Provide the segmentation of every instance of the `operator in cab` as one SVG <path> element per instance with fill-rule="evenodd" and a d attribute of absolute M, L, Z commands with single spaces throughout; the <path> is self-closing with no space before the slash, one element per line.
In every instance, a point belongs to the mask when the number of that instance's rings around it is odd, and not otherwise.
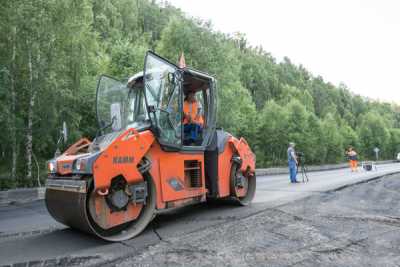
<path fill-rule="evenodd" d="M 204 124 L 204 121 L 202 113 L 202 108 L 201 104 L 196 100 L 194 91 L 188 91 L 186 94 L 183 106 L 183 114 L 184 136 L 184 145 L 201 145 L 202 137 L 202 132 Z"/>

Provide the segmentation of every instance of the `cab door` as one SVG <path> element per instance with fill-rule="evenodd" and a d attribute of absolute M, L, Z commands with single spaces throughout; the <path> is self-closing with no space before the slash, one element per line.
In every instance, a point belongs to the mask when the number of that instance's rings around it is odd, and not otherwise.
<path fill-rule="evenodd" d="M 161 147 L 161 151 L 157 153 L 157 157 L 151 160 L 158 160 L 162 192 L 162 199 L 173 206 L 178 201 L 200 197 L 202 200 L 206 193 L 204 177 L 204 151 L 193 151 L 189 153 L 182 151 L 182 89 L 181 72 L 177 66 L 151 52 L 147 52 L 145 61 L 144 76 L 145 93 L 147 106 L 152 125 L 153 130 Z"/>
<path fill-rule="evenodd" d="M 181 104 L 181 83 L 177 76 L 177 67 L 173 64 L 165 60 L 151 52 L 147 52 L 145 62 L 144 74 L 145 92 L 146 99 L 148 110 L 152 125 L 159 142 L 164 148 L 174 150 L 176 151 L 180 149 L 182 140 L 181 133 L 181 123 L 182 119 Z"/>

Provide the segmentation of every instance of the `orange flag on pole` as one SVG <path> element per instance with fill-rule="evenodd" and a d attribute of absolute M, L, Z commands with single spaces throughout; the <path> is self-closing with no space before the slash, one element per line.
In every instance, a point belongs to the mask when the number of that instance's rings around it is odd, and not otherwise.
<path fill-rule="evenodd" d="M 180 57 L 179 62 L 178 64 L 179 68 L 186 68 L 186 64 L 184 56 L 184 53 L 182 52 Z"/>

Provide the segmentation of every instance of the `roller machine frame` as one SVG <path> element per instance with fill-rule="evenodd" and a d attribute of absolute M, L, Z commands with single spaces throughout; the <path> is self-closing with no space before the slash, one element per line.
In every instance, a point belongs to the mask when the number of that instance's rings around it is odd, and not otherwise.
<path fill-rule="evenodd" d="M 120 241 L 132 238 L 140 234 L 156 215 L 161 211 L 212 200 L 231 199 L 240 205 L 248 205 L 254 197 L 256 184 L 255 167 L 255 156 L 244 138 L 239 139 L 216 127 L 217 88 L 215 79 L 206 73 L 185 67 L 181 68 L 150 51 L 145 56 L 144 70 L 124 81 L 105 76 L 100 77 L 97 88 L 96 105 L 99 130 L 93 141 L 83 138 L 49 161 L 45 200 L 48 211 L 56 220 L 66 225 L 95 235 L 107 241 Z M 184 98 L 187 91 L 194 91 L 198 100 L 202 106 L 202 115 L 205 121 L 200 142 L 196 144 L 184 145 L 183 118 L 182 110 Z"/>

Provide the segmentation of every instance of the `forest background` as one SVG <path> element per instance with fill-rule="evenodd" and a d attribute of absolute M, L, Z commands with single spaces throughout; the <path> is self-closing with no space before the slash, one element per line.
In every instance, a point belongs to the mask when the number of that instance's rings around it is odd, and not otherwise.
<path fill-rule="evenodd" d="M 95 114 L 95 88 L 98 77 L 103 73 L 122 79 L 142 70 L 145 52 L 150 49 L 176 63 L 180 54 L 184 51 L 187 65 L 214 75 L 218 81 L 218 126 L 237 136 L 244 136 L 257 154 L 257 167 L 271 167 L 285 164 L 288 141 L 297 142 L 297 149 L 305 153 L 308 164 L 338 163 L 345 160 L 344 151 L 350 145 L 355 147 L 362 159 L 374 158 L 373 147 L 380 147 L 380 159 L 393 159 L 396 153 L 400 151 L 400 107 L 392 103 L 384 103 L 353 94 L 345 84 L 334 85 L 311 73 L 301 65 L 294 65 L 288 57 L 279 62 L 263 48 L 249 45 L 243 33 L 227 34 L 215 31 L 211 23 L 190 17 L 166 2 L 142 0 L 15 0 L 2 2 L 0 13 L 0 130 L 0 189 L 25 186 L 37 186 L 37 176 L 45 178 L 46 160 L 53 157 L 62 122 L 68 123 L 70 144 L 82 136 L 93 138 L 97 129 Z M 259 34 L 268 34 L 267 30 Z"/>

